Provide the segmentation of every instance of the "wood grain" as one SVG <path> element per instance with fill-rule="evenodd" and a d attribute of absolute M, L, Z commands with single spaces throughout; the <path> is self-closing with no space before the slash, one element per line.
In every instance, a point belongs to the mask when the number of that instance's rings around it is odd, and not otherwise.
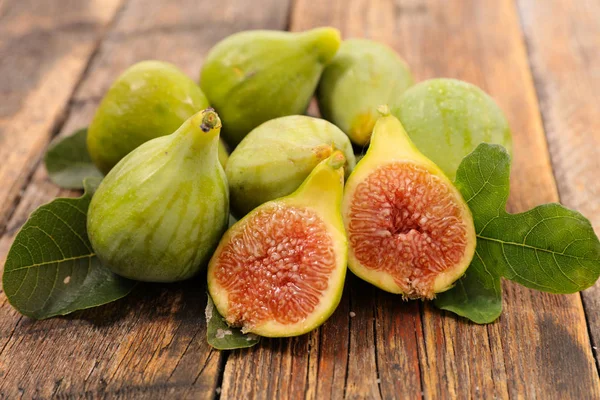
<path fill-rule="evenodd" d="M 36 321 L 20 316 L 8 303 L 4 294 L 0 294 L 0 398 L 90 397 L 163 398 L 213 398 L 222 370 L 223 353 L 212 350 L 205 341 L 206 330 L 203 311 L 206 303 L 205 284 L 203 277 L 188 282 L 169 285 L 142 285 L 127 298 L 106 306 L 47 321 Z M 172 62 L 193 77 L 197 76 L 203 57 L 214 43 L 235 31 L 257 27 L 283 29 L 286 23 L 287 4 L 276 0 L 262 1 L 260 5 L 222 0 L 217 8 L 210 2 L 199 3 L 193 0 L 162 1 L 131 0 L 124 5 L 89 67 L 84 79 L 67 105 L 70 94 L 54 99 L 56 108 L 67 109 L 67 119 L 59 133 L 63 135 L 88 124 L 100 99 L 111 83 L 126 67 L 140 60 L 155 58 Z M 6 233 L 0 239 L 0 261 L 2 265 L 15 234 L 33 209 L 59 195 L 75 195 L 71 192 L 61 191 L 51 184 L 43 167 L 38 166 L 8 224 Z M 42 155 L 42 150 L 50 136 L 48 131 L 38 145 L 29 150 L 34 164 Z M 14 164 L 11 158 L 7 168 L 21 171 L 26 176 L 31 174 L 32 165 Z M 5 182 L 16 182 L 14 177 L 0 176 Z M 3 131 L 0 140 L 13 140 Z M 82 22 L 72 16 L 74 25 Z M 2 151 L 8 151 L 2 143 Z"/>
<path fill-rule="evenodd" d="M 119 8 L 122 0 L 109 0 L 101 2 L 92 2 L 73 0 L 53 2 L 30 0 L 6 0 L 0 6 L 0 93 L 0 181 L 0 235 L 4 230 L 9 214 L 14 208 L 22 190 L 49 140 L 64 119 L 68 102 L 83 73 L 90 58 L 97 47 L 99 39 Z"/>
<path fill-rule="evenodd" d="M 263 347 L 258 351 L 248 350 L 235 354 L 228 360 L 223 382 L 223 392 L 227 398 L 267 398 L 280 392 L 281 380 L 275 375 L 266 375 L 259 383 L 247 384 L 255 364 L 263 370 L 277 370 L 282 361 L 289 372 L 298 371 L 307 394 L 312 398 L 413 398 L 422 395 L 426 398 L 567 398 L 600 397 L 600 386 L 591 351 L 582 304 L 579 295 L 557 296 L 536 292 L 505 282 L 503 315 L 498 322 L 487 326 L 478 326 L 434 308 L 430 304 L 404 303 L 397 297 L 381 293 L 356 279 L 350 279 L 341 307 L 319 331 L 318 338 L 348 349 L 334 353 L 316 352 L 318 369 L 311 368 L 315 354 L 307 350 L 299 355 L 285 352 L 274 359 L 269 356 L 270 347 Z M 318 2 L 296 0 L 290 26 L 294 31 L 330 24 L 341 29 L 345 37 L 367 37 L 387 43 L 405 57 L 419 79 L 445 76 L 467 80 L 480 86 L 491 94 L 506 112 L 514 132 L 515 154 L 509 210 L 513 212 L 526 210 L 540 203 L 558 199 L 531 73 L 514 3 L 510 0 L 490 1 L 361 0 Z M 358 315 L 349 321 L 349 333 L 343 328 L 348 309 Z M 305 350 L 310 339 L 297 338 Z M 344 379 L 340 377 L 340 365 L 345 366 Z M 309 387 L 307 383 L 315 381 L 323 384 Z M 303 393 L 298 388 L 290 393 Z"/>
<path fill-rule="evenodd" d="M 556 176 L 561 202 L 581 212 L 590 219 L 597 235 L 600 231 L 600 183 L 598 176 L 600 169 L 600 73 L 600 2 L 585 0 L 575 2 L 566 0 L 537 1 L 531 0 L 519 0 L 518 5 L 544 124 L 554 172 Z M 600 282 L 582 293 L 591 336 L 595 347 L 600 346 Z M 596 348 L 595 354 L 598 361 L 599 354 Z"/>

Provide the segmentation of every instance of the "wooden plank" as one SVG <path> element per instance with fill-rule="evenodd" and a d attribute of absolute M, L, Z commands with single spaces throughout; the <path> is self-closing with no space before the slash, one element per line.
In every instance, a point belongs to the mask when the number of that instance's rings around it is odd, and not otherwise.
<path fill-rule="evenodd" d="M 0 113 L 0 190 L 0 235 L 5 228 L 9 214 L 14 208 L 22 190 L 55 129 L 64 119 L 67 103 L 80 79 L 92 54 L 97 47 L 99 38 L 118 10 L 122 0 L 109 0 L 101 2 L 72 1 L 44 2 L 32 0 L 6 0 L 0 6 Z"/>
<path fill-rule="evenodd" d="M 203 311 L 206 303 L 204 277 L 192 281 L 170 285 L 143 285 L 127 298 L 109 305 L 45 321 L 36 321 L 22 317 L 9 306 L 4 295 L 0 292 L 0 398 L 27 397 L 49 398 L 54 395 L 70 398 L 90 397 L 191 398 L 213 398 L 222 370 L 223 353 L 212 350 L 205 341 L 206 329 Z M 123 8 L 89 68 L 85 78 L 72 98 L 67 120 L 60 132 L 61 136 L 88 124 L 101 97 L 114 79 L 127 67 L 137 61 L 154 58 L 173 62 L 195 79 L 207 50 L 221 38 L 238 30 L 263 27 L 281 30 L 286 25 L 287 5 L 277 0 L 262 1 L 260 5 L 231 0 L 221 1 L 216 8 L 213 3 L 190 0 L 164 1 L 130 0 Z M 39 166 L 8 224 L 6 234 L 0 238 L 0 261 L 2 265 L 15 234 L 32 210 L 58 195 L 75 195 L 71 192 L 61 191 L 50 183 L 45 170 Z M 36 159 L 40 158 L 42 149 L 37 149 Z"/>
<path fill-rule="evenodd" d="M 600 94 L 600 6 L 599 1 L 585 0 L 579 1 L 557 0 L 545 1 L 519 0 L 518 3 L 529 56 L 552 161 L 561 201 L 566 205 L 581 212 L 590 219 L 596 232 L 600 234 L 600 182 L 597 175 L 600 170 L 600 116 L 598 109 Z M 595 347 L 600 346 L 600 282 L 582 294 L 592 341 Z M 599 354 L 596 348 L 595 354 L 598 361 Z"/>
<path fill-rule="evenodd" d="M 531 291 L 510 283 L 505 283 L 504 314 L 498 322 L 487 326 L 478 326 L 449 314 L 438 311 L 428 304 L 402 303 L 399 298 L 379 292 L 352 278 L 340 309 L 316 334 L 292 340 L 305 344 L 316 336 L 336 345 L 340 351 L 326 353 L 321 339 L 318 353 L 309 351 L 294 355 L 290 352 L 276 351 L 277 357 L 273 359 L 272 341 L 260 350 L 235 353 L 228 361 L 223 383 L 224 398 L 267 398 L 284 386 L 287 393 L 303 393 L 302 387 L 289 389 L 276 375 L 268 375 L 268 382 L 248 384 L 256 364 L 266 371 L 276 370 L 281 363 L 305 378 L 300 380 L 309 398 L 413 398 L 423 395 L 427 398 L 461 398 L 600 397 L 600 387 L 591 352 L 580 295 L 556 296 Z M 318 2 L 296 0 L 291 20 L 291 30 L 304 30 L 315 26 L 330 25 L 340 28 L 345 37 L 369 37 L 389 44 L 407 59 L 419 79 L 448 76 L 473 82 L 491 94 L 506 112 L 514 132 L 515 152 L 509 209 L 514 212 L 525 210 L 543 202 L 557 201 L 557 194 L 538 108 L 536 96 L 515 6 L 511 0 L 501 0 L 492 2 L 425 0 L 361 0 Z M 357 313 L 356 321 L 350 320 L 349 336 L 343 328 L 347 310 Z M 339 365 L 345 366 L 344 380 L 340 376 Z M 323 386 L 308 386 L 310 382 L 322 382 Z M 374 327 L 369 327 L 369 319 L 375 317 Z M 285 342 L 278 342 L 277 348 L 286 348 Z M 311 368 L 315 364 L 323 368 Z"/>

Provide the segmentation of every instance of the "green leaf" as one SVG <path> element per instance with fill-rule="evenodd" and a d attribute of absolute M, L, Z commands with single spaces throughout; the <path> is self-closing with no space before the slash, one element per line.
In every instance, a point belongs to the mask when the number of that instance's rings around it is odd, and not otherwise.
<path fill-rule="evenodd" d="M 505 210 L 509 192 L 510 157 L 504 148 L 498 145 L 482 144 L 463 160 L 457 172 L 456 185 L 471 209 L 477 234 L 477 244 L 475 257 L 464 277 L 459 280 L 454 288 L 439 295 L 435 301 L 437 307 L 451 311 L 479 323 L 490 323 L 500 315 L 502 306 L 501 277 L 511 280 L 529 288 L 552 293 L 572 293 L 591 287 L 600 275 L 600 243 L 589 221 L 579 213 L 554 203 L 542 205 L 520 214 L 509 214 Z"/>
<path fill-rule="evenodd" d="M 125 296 L 134 288 L 135 282 L 118 276 L 100 264 L 93 251 L 87 236 L 86 223 L 88 207 L 92 196 L 100 182 L 100 178 L 89 178 L 84 181 L 85 193 L 81 198 L 60 198 L 40 207 L 33 213 L 17 235 L 10 250 L 5 264 L 3 278 L 3 288 L 10 303 L 22 314 L 38 319 L 43 319 L 109 303 Z"/>
<path fill-rule="evenodd" d="M 77 131 L 70 136 L 60 138 L 51 144 L 46 154 L 44 162 L 50 178 L 56 185 L 69 189 L 83 189 L 83 180 L 88 177 L 103 177 L 102 173 L 96 168 L 91 159 L 88 152 L 86 143 L 87 133 L 87 127 Z"/>
<path fill-rule="evenodd" d="M 209 344 L 213 347 L 220 350 L 230 350 L 251 347 L 257 344 L 260 340 L 259 336 L 252 334 L 243 334 L 240 329 L 230 327 L 222 316 L 218 312 L 209 294 L 205 313 L 207 326 L 207 339 Z"/>

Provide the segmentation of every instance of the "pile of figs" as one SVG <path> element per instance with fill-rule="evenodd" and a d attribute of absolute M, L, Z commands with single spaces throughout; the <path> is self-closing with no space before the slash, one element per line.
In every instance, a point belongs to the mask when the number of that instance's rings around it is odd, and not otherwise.
<path fill-rule="evenodd" d="M 359 277 L 387 291 L 412 299 L 429 299 L 452 286 L 470 265 L 476 241 L 471 211 L 451 181 L 461 160 L 481 142 L 498 143 L 510 149 L 511 137 L 505 116 L 490 97 L 472 84 L 450 79 L 435 79 L 415 84 L 407 64 L 387 45 L 363 39 L 341 40 L 338 30 L 325 27 L 298 33 L 271 31 L 245 31 L 225 38 L 208 53 L 200 73 L 199 85 L 170 63 L 149 60 L 131 66 L 115 81 L 103 99 L 90 126 L 87 139 L 89 155 L 105 176 L 89 206 L 87 229 L 93 249 L 104 265 L 119 275 L 139 281 L 174 282 L 207 272 L 209 293 L 226 322 L 247 332 L 270 337 L 299 335 L 314 329 L 331 315 L 340 301 L 347 267 Z M 304 115 L 314 95 L 323 119 Z"/>

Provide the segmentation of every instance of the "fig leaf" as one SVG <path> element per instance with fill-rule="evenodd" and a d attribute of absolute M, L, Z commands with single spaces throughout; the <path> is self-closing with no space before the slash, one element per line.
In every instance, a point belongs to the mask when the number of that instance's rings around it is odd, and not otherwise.
<path fill-rule="evenodd" d="M 126 296 L 135 287 L 135 282 L 118 276 L 102 265 L 95 255 L 88 239 L 86 227 L 86 214 L 92 196 L 100 182 L 100 178 L 89 178 L 84 181 L 85 193 L 81 198 L 58 198 L 34 211 L 17 235 L 8 254 L 3 273 L 3 289 L 10 303 L 22 314 L 37 319 L 43 319 L 105 304 Z"/>
<path fill-rule="evenodd" d="M 89 155 L 86 144 L 87 132 L 87 128 L 82 128 L 69 136 L 60 138 L 54 141 L 50 146 L 45 156 L 44 162 L 50 178 L 55 184 L 63 188 L 70 189 L 83 189 L 83 180 L 88 177 L 103 177 L 102 173 L 96 168 Z"/>
<path fill-rule="evenodd" d="M 214 304 L 211 297 L 207 293 L 208 299 L 205 313 L 207 328 L 207 339 L 209 344 L 213 347 L 219 350 L 231 350 L 241 348 L 247 348 L 256 345 L 260 340 L 259 336 L 252 334 L 243 334 L 240 329 L 230 327 L 219 313 Z"/>
<path fill-rule="evenodd" d="M 520 214 L 508 214 L 505 209 L 509 193 L 510 157 L 501 145 L 479 144 L 473 152 L 464 158 L 458 169 L 455 183 L 472 211 L 477 237 L 476 254 L 467 272 L 452 289 L 438 295 L 434 304 L 439 308 L 453 312 L 480 324 L 492 322 L 499 317 L 502 310 L 501 277 L 506 278 L 529 288 L 556 294 L 576 293 L 593 285 L 600 275 L 600 243 L 589 221 L 579 213 L 555 203 L 541 205 Z"/>

